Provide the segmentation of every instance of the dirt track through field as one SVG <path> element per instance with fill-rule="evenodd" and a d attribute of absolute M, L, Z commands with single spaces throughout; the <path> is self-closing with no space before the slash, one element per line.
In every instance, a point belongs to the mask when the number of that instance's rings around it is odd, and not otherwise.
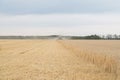
<path fill-rule="evenodd" d="M 0 55 L 0 80 L 113 80 L 112 74 L 103 72 L 100 68 L 93 64 L 86 62 L 79 57 L 77 56 L 70 50 L 64 47 L 59 41 L 53 40 L 46 40 L 44 41 L 34 40 L 32 41 L 20 41 L 12 42 L 9 46 L 9 44 L 4 42 L 1 46 Z"/>

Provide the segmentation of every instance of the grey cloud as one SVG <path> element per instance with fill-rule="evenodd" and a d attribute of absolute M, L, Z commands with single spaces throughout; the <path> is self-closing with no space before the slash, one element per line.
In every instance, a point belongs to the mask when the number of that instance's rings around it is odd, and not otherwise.
<path fill-rule="evenodd" d="M 120 12 L 120 4 L 119 6 L 120 1 L 118 0 L 0 0 L 1 1 L 0 4 L 0 11 L 1 13 L 22 14 L 33 14 L 31 13 L 40 14 L 57 13 L 93 13 L 114 12 Z"/>

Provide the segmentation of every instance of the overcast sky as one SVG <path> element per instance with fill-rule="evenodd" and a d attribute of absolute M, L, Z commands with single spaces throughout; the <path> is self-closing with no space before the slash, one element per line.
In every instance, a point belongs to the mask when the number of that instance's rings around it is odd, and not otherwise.
<path fill-rule="evenodd" d="M 98 34 L 120 34 L 120 0 L 0 0 L 0 35 L 50 35 L 54 34 L 65 35 L 79 35 Z"/>

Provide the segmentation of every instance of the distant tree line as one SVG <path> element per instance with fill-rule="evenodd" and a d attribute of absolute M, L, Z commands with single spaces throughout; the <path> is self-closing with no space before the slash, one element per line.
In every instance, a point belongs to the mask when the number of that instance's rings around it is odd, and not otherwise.
<path fill-rule="evenodd" d="M 100 40 L 98 39 L 105 40 L 120 40 L 120 35 L 115 34 L 113 35 L 110 34 L 106 35 L 101 35 L 103 36 L 97 35 L 96 34 L 94 35 L 82 36 L 72 36 L 71 39 L 96 39 Z"/>
<path fill-rule="evenodd" d="M 98 35 L 89 35 L 87 36 L 72 36 L 71 39 L 101 39 L 103 38 Z"/>
<path fill-rule="evenodd" d="M 0 39 L 47 39 L 54 38 L 56 36 L 0 36 Z"/>
<path fill-rule="evenodd" d="M 91 39 L 102 40 L 120 40 L 120 35 L 114 34 L 115 35 L 107 34 L 109 35 L 104 35 L 100 36 L 102 35 L 95 35 L 97 34 L 93 35 L 81 36 L 66 36 L 56 35 L 42 36 L 0 36 L 0 39 L 74 39 L 72 40 L 76 39 L 74 40 L 79 39 L 86 39 L 93 40 Z"/>
<path fill-rule="evenodd" d="M 113 35 L 109 34 L 105 36 L 103 34 L 102 38 L 104 39 L 108 39 L 115 40 L 113 39 L 117 40 L 120 40 L 120 35 L 115 34 Z"/>

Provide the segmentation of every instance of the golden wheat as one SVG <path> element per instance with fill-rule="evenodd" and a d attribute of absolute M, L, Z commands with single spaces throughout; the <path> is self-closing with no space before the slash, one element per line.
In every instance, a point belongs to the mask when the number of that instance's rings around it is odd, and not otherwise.
<path fill-rule="evenodd" d="M 78 43 L 82 41 L 69 41 L 61 40 L 63 41 L 53 40 L 8 40 L 4 41 L 0 41 L 0 45 L 2 49 L 0 52 L 0 80 L 118 80 L 120 79 L 118 76 L 120 75 L 119 72 L 119 68 L 118 64 L 119 64 L 118 60 L 115 56 L 103 53 L 98 50 L 98 51 L 93 50 L 95 49 L 88 49 L 91 47 L 91 44 L 89 44 L 90 41 L 80 43 Z M 100 42 L 96 41 L 95 45 L 98 45 L 99 43 Z M 76 43 L 81 46 L 77 46 L 75 45 Z M 101 46 L 104 46 L 102 42 Z M 98 46 L 97 46 L 96 49 L 100 47 Z M 90 45 L 90 46 L 86 46 L 86 45 Z M 119 47 L 119 46 L 120 45 L 116 46 Z M 85 50 L 84 48 L 85 46 Z"/>
<path fill-rule="evenodd" d="M 94 64 L 100 67 L 105 71 L 110 73 L 114 72 L 112 73 L 116 73 L 117 71 L 117 60 L 113 57 L 108 55 L 95 53 L 88 52 L 87 50 L 85 51 L 86 50 L 82 51 L 81 51 L 73 47 L 72 46 L 62 42 L 63 41 L 57 41 L 60 43 L 66 48 L 72 51 L 74 52 L 72 53 L 76 53 L 76 55 L 81 57 L 85 60 Z"/>

